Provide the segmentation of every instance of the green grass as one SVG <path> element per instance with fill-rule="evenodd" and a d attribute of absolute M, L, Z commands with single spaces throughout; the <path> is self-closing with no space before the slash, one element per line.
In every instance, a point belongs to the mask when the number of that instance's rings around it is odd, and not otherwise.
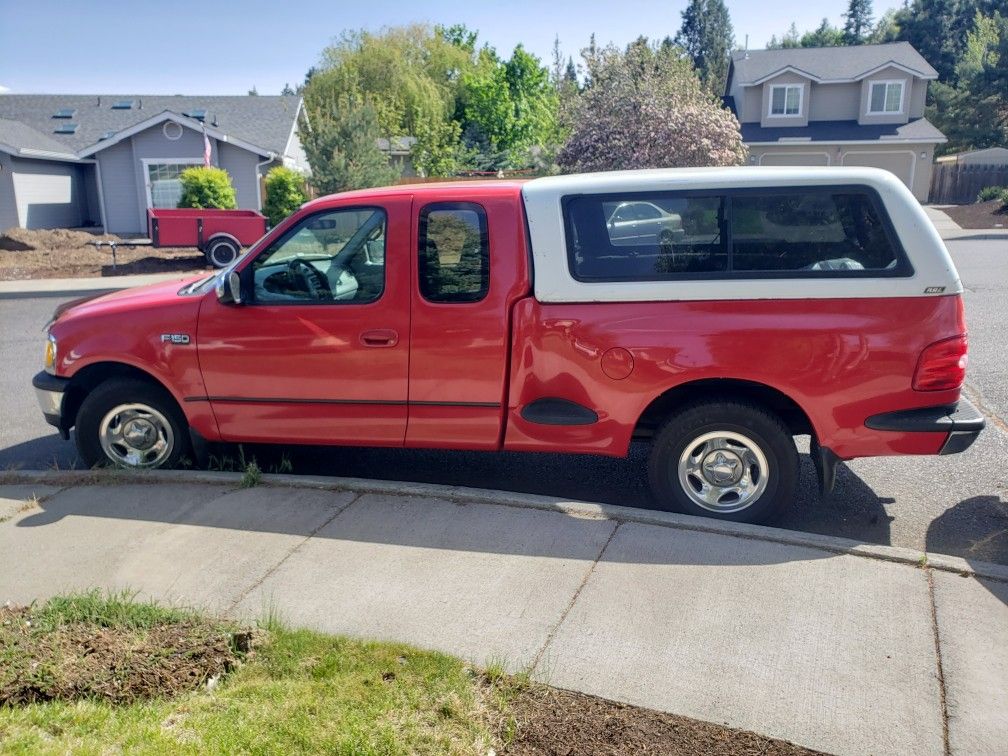
<path fill-rule="evenodd" d="M 33 624 L 40 630 L 46 631 L 53 630 L 62 625 L 78 623 L 104 628 L 136 630 L 149 628 L 156 625 L 178 622 L 198 616 L 194 611 L 162 607 L 155 604 L 136 601 L 136 593 L 127 591 L 109 593 L 93 590 L 82 594 L 52 597 L 32 613 Z"/>
<path fill-rule="evenodd" d="M 118 706 L 96 700 L 0 706 L 0 752 L 18 754 L 55 753 L 96 754 L 127 750 L 134 753 L 330 753 L 339 754 L 486 753 L 497 741 L 497 734 L 513 729 L 501 709 L 516 689 L 502 670 L 494 670 L 495 683 L 454 657 L 391 643 L 365 642 L 286 628 L 272 615 L 263 624 L 264 639 L 244 662 L 211 690 L 200 689 L 172 699 L 148 701 Z M 53 628 L 71 623 L 134 630 L 195 617 L 194 613 L 135 602 L 129 594 L 90 594 L 54 599 L 33 612 L 32 621 Z"/>

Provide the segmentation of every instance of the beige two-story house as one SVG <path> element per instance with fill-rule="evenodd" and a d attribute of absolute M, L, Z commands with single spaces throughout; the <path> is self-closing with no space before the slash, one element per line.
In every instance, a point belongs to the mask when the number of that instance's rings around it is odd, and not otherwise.
<path fill-rule="evenodd" d="M 927 199 L 935 147 L 947 138 L 923 116 L 928 82 L 937 78 L 937 72 L 908 42 L 899 43 L 842 47 L 736 51 L 732 56 L 726 85 L 725 102 L 736 113 L 753 165 L 868 166 L 883 168 L 895 173 L 922 202 Z"/>

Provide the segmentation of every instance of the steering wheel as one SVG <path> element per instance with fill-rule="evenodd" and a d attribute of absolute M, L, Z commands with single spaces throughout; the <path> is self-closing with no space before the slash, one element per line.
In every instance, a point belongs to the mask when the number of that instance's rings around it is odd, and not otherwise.
<path fill-rule="evenodd" d="M 288 264 L 288 275 L 299 278 L 304 284 L 312 299 L 321 299 L 321 294 L 331 294 L 327 278 L 317 269 L 306 261 L 300 258 L 292 258 Z"/>

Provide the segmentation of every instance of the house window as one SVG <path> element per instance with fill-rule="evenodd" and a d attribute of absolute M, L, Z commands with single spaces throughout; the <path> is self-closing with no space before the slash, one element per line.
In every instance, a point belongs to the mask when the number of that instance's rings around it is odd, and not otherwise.
<path fill-rule="evenodd" d="M 179 176 L 185 170 L 197 164 L 202 164 L 202 160 L 194 159 L 190 162 L 180 163 L 146 163 L 149 194 L 149 206 L 153 208 L 176 208 L 182 195 L 182 188 Z"/>
<path fill-rule="evenodd" d="M 770 101 L 770 116 L 798 116 L 801 112 L 801 106 L 803 85 L 782 85 L 780 86 L 772 86 Z"/>
<path fill-rule="evenodd" d="M 903 81 L 883 81 L 881 82 L 873 82 L 870 89 L 869 114 L 885 114 L 898 113 L 902 111 Z"/>

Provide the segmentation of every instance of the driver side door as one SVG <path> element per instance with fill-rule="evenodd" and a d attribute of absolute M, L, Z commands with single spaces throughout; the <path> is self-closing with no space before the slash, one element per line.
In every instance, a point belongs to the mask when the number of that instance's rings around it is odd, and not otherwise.
<path fill-rule="evenodd" d="M 339 206 L 313 212 L 297 220 L 254 256 L 243 262 L 240 271 L 247 303 L 223 305 L 212 293 L 202 302 L 196 342 L 207 395 L 224 440 L 276 443 L 403 445 L 406 431 L 409 340 L 410 196 L 398 196 L 367 204 Z"/>

